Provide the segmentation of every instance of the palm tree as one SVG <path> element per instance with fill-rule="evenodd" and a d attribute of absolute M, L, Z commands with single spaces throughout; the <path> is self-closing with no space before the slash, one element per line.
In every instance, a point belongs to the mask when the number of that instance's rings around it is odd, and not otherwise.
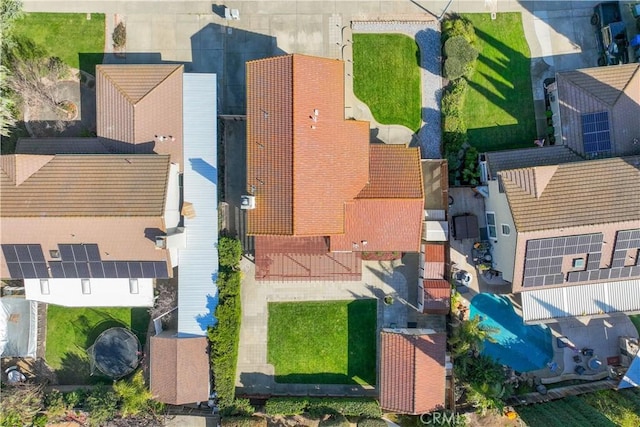
<path fill-rule="evenodd" d="M 481 324 L 481 319 L 478 315 L 455 326 L 453 330 L 452 335 L 449 341 L 453 349 L 454 356 L 458 356 L 472 352 L 481 352 L 485 341 L 493 343 L 497 342 L 494 335 L 500 332 L 498 328 L 486 326 Z"/>

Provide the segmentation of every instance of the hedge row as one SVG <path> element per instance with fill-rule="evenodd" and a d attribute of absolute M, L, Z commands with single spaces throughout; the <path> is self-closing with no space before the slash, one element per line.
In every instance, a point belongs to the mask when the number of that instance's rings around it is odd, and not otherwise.
<path fill-rule="evenodd" d="M 357 416 L 372 418 L 378 418 L 383 416 L 378 402 L 372 399 L 364 398 L 317 398 L 295 397 L 270 398 L 266 403 L 265 410 L 268 415 L 280 415 L 284 416 L 297 415 L 307 412 L 312 416 L 332 415 Z"/>
<path fill-rule="evenodd" d="M 465 76 L 469 76 L 473 71 L 478 53 L 473 46 L 476 39 L 475 31 L 471 22 L 464 18 L 456 16 L 443 22 L 442 29 L 443 53 L 446 58 L 444 66 L 444 76 L 450 79 L 450 83 L 445 89 L 441 103 L 443 139 L 443 156 L 448 160 L 451 182 L 458 181 L 462 184 L 477 185 L 479 176 L 478 163 L 478 152 L 474 147 L 468 148 L 461 159 L 460 152 L 468 146 L 467 131 L 463 110 L 468 84 Z"/>
<path fill-rule="evenodd" d="M 241 272 L 237 268 L 241 254 L 240 242 L 234 239 L 224 237 L 219 240 L 220 269 L 217 281 L 219 299 L 215 314 L 218 323 L 207 332 L 211 346 L 211 361 L 215 387 L 219 400 L 219 405 L 222 411 L 233 412 L 245 412 L 233 410 L 236 406 L 235 395 L 235 383 L 241 316 L 241 303 L 240 294 Z"/>

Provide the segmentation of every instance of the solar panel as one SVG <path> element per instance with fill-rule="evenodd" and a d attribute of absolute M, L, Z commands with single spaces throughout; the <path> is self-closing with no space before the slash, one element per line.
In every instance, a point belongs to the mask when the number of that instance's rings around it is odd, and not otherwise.
<path fill-rule="evenodd" d="M 156 276 L 154 277 L 161 278 L 168 278 L 168 276 L 167 267 L 165 262 L 155 262 L 155 268 Z"/>
<path fill-rule="evenodd" d="M 75 259 L 73 253 L 72 245 L 68 244 L 59 244 L 58 246 L 59 248 L 62 261 L 72 262 L 76 260 Z"/>
<path fill-rule="evenodd" d="M 107 278 L 116 278 L 117 276 L 115 265 L 116 264 L 112 261 L 105 261 L 104 263 L 103 261 L 104 277 Z"/>
<path fill-rule="evenodd" d="M 130 278 L 130 276 L 128 266 L 128 262 L 124 261 L 116 261 L 115 263 L 117 275 L 118 278 Z"/>
<path fill-rule="evenodd" d="M 36 276 L 33 278 L 48 278 L 49 274 L 47 266 L 45 262 L 39 262 L 33 264 L 35 269 Z"/>
<path fill-rule="evenodd" d="M 89 268 L 91 273 L 91 277 L 94 278 L 104 278 L 105 274 L 103 268 L 103 263 L 101 262 L 89 262 Z"/>
<path fill-rule="evenodd" d="M 50 260 L 49 265 L 51 272 L 51 274 L 53 278 L 64 278 L 65 276 L 64 271 L 62 267 L 62 262 L 57 262 L 51 261 Z"/>
<path fill-rule="evenodd" d="M 31 256 L 28 247 L 28 245 L 15 245 L 15 248 L 19 262 L 32 262 Z"/>
<path fill-rule="evenodd" d="M 20 264 L 16 262 L 13 262 L 9 263 L 8 261 L 7 265 L 10 274 L 12 278 L 20 279 L 24 278 L 22 270 Z"/>
<path fill-rule="evenodd" d="M 76 268 L 75 263 L 71 262 L 66 262 L 62 261 L 62 267 L 64 271 L 64 277 L 67 278 L 78 278 L 78 274 Z"/>
<path fill-rule="evenodd" d="M 79 277 L 82 278 L 91 278 L 92 276 L 90 273 L 89 267 L 88 263 L 84 262 L 79 262 L 77 263 L 76 264 L 76 269 Z"/>
<path fill-rule="evenodd" d="M 608 112 L 600 112 L 596 113 L 581 114 L 582 121 L 583 145 L 585 153 L 592 156 L 596 156 L 599 154 L 608 154 L 611 149 L 610 134 L 608 116 Z"/>
<path fill-rule="evenodd" d="M 145 278 L 154 278 L 155 276 L 155 268 L 153 264 L 153 262 L 141 262 L 141 265 L 144 279 Z"/>
<path fill-rule="evenodd" d="M 130 277 L 133 278 L 142 278 L 142 268 L 140 262 L 129 262 L 129 267 Z"/>
<path fill-rule="evenodd" d="M 86 251 L 84 245 L 72 245 L 72 249 L 74 254 L 75 261 L 87 261 L 87 256 Z"/>
<path fill-rule="evenodd" d="M 44 262 L 45 260 L 42 248 L 40 245 L 28 245 L 29 253 L 30 251 L 31 260 L 34 262 Z"/>
<path fill-rule="evenodd" d="M 98 247 L 98 245 L 94 244 L 86 244 L 85 247 L 87 255 L 88 260 L 92 262 L 101 261 L 100 253 Z"/>

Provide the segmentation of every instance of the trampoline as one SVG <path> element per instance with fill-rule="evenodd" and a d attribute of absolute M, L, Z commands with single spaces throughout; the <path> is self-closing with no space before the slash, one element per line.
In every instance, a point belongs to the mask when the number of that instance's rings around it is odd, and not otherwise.
<path fill-rule="evenodd" d="M 132 372 L 137 368 L 141 351 L 140 343 L 137 337 L 129 330 L 119 327 L 115 327 L 102 332 L 91 347 L 87 351 L 89 355 L 91 363 L 91 376 L 97 371 L 113 379 L 118 379 L 127 375 Z"/>

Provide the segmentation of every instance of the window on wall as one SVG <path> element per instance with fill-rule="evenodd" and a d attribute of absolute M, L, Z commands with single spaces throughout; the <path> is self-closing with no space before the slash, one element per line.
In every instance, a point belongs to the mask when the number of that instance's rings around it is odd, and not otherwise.
<path fill-rule="evenodd" d="M 486 212 L 486 217 L 488 236 L 491 239 L 497 239 L 496 221 L 494 212 Z"/>
<path fill-rule="evenodd" d="M 510 234 L 510 229 L 509 225 L 505 224 L 501 224 L 501 234 L 505 236 L 509 236 Z"/>

